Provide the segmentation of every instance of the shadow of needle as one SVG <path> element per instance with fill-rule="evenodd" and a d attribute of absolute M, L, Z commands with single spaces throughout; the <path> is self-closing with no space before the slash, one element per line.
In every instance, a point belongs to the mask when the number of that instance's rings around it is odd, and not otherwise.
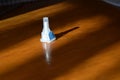
<path fill-rule="evenodd" d="M 56 38 L 58 39 L 63 36 L 70 32 L 79 28 L 80 27 L 75 27 L 73 28 L 68 30 L 55 34 Z"/>
<path fill-rule="evenodd" d="M 51 64 L 51 44 L 53 43 L 49 43 L 43 42 L 42 45 L 44 49 L 44 53 L 47 64 Z M 57 39 L 58 39 L 68 33 L 74 30 L 79 28 L 80 27 L 75 27 L 73 28 L 60 33 L 56 34 L 55 35 Z"/>

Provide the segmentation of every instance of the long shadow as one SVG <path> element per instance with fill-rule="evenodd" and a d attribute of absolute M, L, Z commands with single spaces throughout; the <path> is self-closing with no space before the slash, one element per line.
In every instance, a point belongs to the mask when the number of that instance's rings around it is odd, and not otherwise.
<path fill-rule="evenodd" d="M 20 66 L 20 67 L 15 68 L 14 70 L 8 73 L 1 75 L 0 79 L 3 80 L 22 80 L 20 79 L 27 80 L 52 80 L 57 77 L 67 74 L 69 71 L 70 70 L 78 65 L 82 64 L 86 60 L 95 56 L 99 54 L 98 52 L 120 41 L 120 31 L 119 16 L 118 18 L 111 16 L 111 12 L 109 16 L 109 13 L 108 16 L 112 17 L 115 21 L 103 27 L 103 28 L 96 31 L 85 34 L 84 38 L 78 35 L 78 38 L 73 41 L 71 41 L 67 44 L 64 45 L 53 51 L 52 56 L 53 61 L 51 65 L 48 66 L 45 61 L 43 55 L 41 56 L 39 56 L 25 64 Z M 38 34 L 39 30 L 34 30 L 38 33 L 34 32 L 35 34 L 30 36 L 33 36 L 37 34 Z M 62 25 L 66 23 L 67 24 L 68 22 L 66 21 L 65 23 L 64 20 Z M 23 41 L 26 38 L 22 38 Z M 33 28 L 29 29 L 32 30 Z M 103 12 L 105 10 L 104 8 Z M 27 29 L 28 28 L 24 29 L 27 30 Z M 112 12 L 111 9 L 110 11 Z M 68 14 L 67 12 L 66 15 Z M 77 17 L 79 18 L 78 15 Z M 63 19 L 65 18 L 60 18 Z M 76 21 L 75 18 L 74 20 Z M 18 29 L 17 31 L 19 31 Z M 59 20 L 59 17 L 58 18 Z M 114 19 L 115 18 L 117 19 Z M 70 21 L 71 23 L 71 20 Z"/>
<path fill-rule="evenodd" d="M 53 30 L 55 29 L 59 29 L 64 25 L 77 21 L 81 19 L 81 20 L 84 19 L 90 19 L 88 18 L 93 16 L 100 15 L 104 15 L 114 20 L 119 19 L 120 16 L 119 15 L 120 11 L 116 10 L 116 8 L 112 8 L 109 6 L 107 6 L 101 3 L 102 2 L 90 1 L 88 0 L 87 4 L 86 1 L 82 0 L 79 0 L 79 5 L 78 2 L 75 2 L 70 0 L 67 2 L 71 4 L 76 8 L 70 8 L 65 11 L 63 11 L 53 15 L 54 16 L 50 17 L 51 21 L 51 25 Z M 6 49 L 7 47 L 11 46 L 20 42 L 36 35 L 40 34 L 42 21 L 40 18 L 39 20 L 31 22 L 25 23 L 21 25 L 20 23 L 20 25 L 16 25 L 16 28 L 10 29 L 5 31 L 1 31 L 0 34 L 0 50 Z M 10 27 L 12 26 L 7 26 Z M 60 21 L 61 20 L 63 21 Z"/>
<path fill-rule="evenodd" d="M 19 15 L 30 11 L 38 9 L 49 6 L 55 4 L 59 3 L 60 2 L 65 1 L 63 0 L 36 0 L 32 1 L 25 2 L 21 3 L 13 4 L 12 3 L 11 1 L 11 5 L 0 6 L 0 20 L 1 20 L 11 17 Z"/>
<path fill-rule="evenodd" d="M 1 75 L 1 80 L 19 80 L 23 79 L 28 80 L 52 80 L 57 77 L 67 74 L 71 69 L 76 67 L 76 66 L 81 64 L 85 62 L 84 61 L 97 55 L 99 55 L 99 51 L 100 51 L 120 41 L 120 27 L 119 21 L 114 21 L 114 22 L 109 24 L 98 30 L 84 34 L 83 33 L 84 37 L 79 36 L 81 35 L 76 36 L 79 38 L 73 40 L 66 44 L 62 46 L 55 50 L 53 50 L 52 55 L 52 61 L 51 65 L 46 64 L 45 59 L 44 61 L 44 56 L 39 56 L 25 64 L 18 67 L 12 71 L 8 73 Z"/>
<path fill-rule="evenodd" d="M 88 19 L 93 16 L 98 15 L 104 15 L 110 18 L 111 19 L 116 20 L 114 19 L 119 19 L 120 16 L 118 16 L 120 12 L 120 11 L 116 10 L 116 8 L 112 8 L 109 6 L 106 7 L 105 5 L 99 2 L 93 1 L 95 0 L 91 1 L 87 0 L 88 2 L 87 4 L 86 1 L 82 0 L 79 0 L 79 4 L 78 6 L 78 2 L 73 2 L 75 1 L 68 0 L 68 3 L 72 4 L 74 7 L 75 8 L 70 8 L 64 11 L 62 11 L 53 15 L 54 16 L 50 17 L 51 21 L 51 25 L 53 30 L 55 29 L 59 29 L 63 26 L 70 23 L 77 21 L 77 20 Z M 12 46 L 20 42 L 36 35 L 39 35 L 42 28 L 41 25 L 42 27 L 41 23 L 42 25 L 42 21 L 40 18 L 39 20 L 27 23 L 25 23 L 21 25 L 16 25 L 15 24 L 16 28 L 10 29 L 2 32 L 1 30 L 0 35 L 0 45 L 3 45 L 1 46 L 0 46 L 0 50 L 2 50 L 9 47 L 10 46 Z"/>
<path fill-rule="evenodd" d="M 61 32 L 57 34 L 55 34 L 56 38 L 58 39 L 63 36 L 70 32 L 79 28 L 80 27 L 74 27 L 74 28 Z"/>

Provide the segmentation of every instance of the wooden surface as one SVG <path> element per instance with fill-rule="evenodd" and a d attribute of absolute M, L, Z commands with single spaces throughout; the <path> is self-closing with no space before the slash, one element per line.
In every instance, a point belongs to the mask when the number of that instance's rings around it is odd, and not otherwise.
<path fill-rule="evenodd" d="M 66 1 L 42 8 L 13 17 L 6 19 L 0 21 L 0 80 L 120 80 L 120 12 L 119 8 L 117 8 L 102 2 L 91 0 L 86 1 L 82 0 L 74 1 L 76 0 L 66 0 Z M 50 24 L 51 28 L 56 35 L 58 39 L 51 44 L 51 64 L 47 64 L 42 46 L 42 44 L 39 40 L 40 38 L 40 34 L 42 30 L 42 17 L 47 16 L 50 18 Z"/>

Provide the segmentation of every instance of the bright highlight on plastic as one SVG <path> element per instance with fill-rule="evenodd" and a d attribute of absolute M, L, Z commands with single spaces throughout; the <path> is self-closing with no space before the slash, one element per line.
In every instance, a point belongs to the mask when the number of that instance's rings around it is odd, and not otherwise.
<path fill-rule="evenodd" d="M 43 29 L 41 35 L 41 42 L 45 42 L 49 43 L 55 40 L 56 38 L 53 32 L 50 30 L 49 25 L 49 21 L 48 17 L 44 17 L 43 20 Z"/>
<path fill-rule="evenodd" d="M 45 51 L 45 53 L 46 61 L 49 65 L 51 61 L 51 57 L 50 52 L 51 54 L 50 50 L 50 46 L 51 42 L 55 40 L 56 38 L 53 32 L 50 30 L 49 25 L 49 21 L 48 17 L 43 17 L 43 29 L 41 35 L 41 39 L 40 40 L 42 43 L 43 47 Z"/>

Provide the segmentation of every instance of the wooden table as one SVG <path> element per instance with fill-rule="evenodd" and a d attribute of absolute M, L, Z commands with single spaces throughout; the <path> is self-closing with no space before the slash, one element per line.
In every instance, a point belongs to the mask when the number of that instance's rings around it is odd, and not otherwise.
<path fill-rule="evenodd" d="M 42 8 L 35 10 L 13 17 L 6 19 L 0 21 L 0 80 L 120 80 L 120 12 L 119 8 L 110 5 L 99 1 L 92 1 L 88 0 L 87 2 L 83 0 L 74 1 L 70 0 L 66 0 L 66 1 Z M 40 39 L 40 34 L 42 30 L 42 17 L 48 16 L 50 20 L 50 24 L 51 28 L 56 35 L 57 40 L 50 44 L 51 52 L 51 64 L 47 64 L 42 44 L 39 39 Z"/>

